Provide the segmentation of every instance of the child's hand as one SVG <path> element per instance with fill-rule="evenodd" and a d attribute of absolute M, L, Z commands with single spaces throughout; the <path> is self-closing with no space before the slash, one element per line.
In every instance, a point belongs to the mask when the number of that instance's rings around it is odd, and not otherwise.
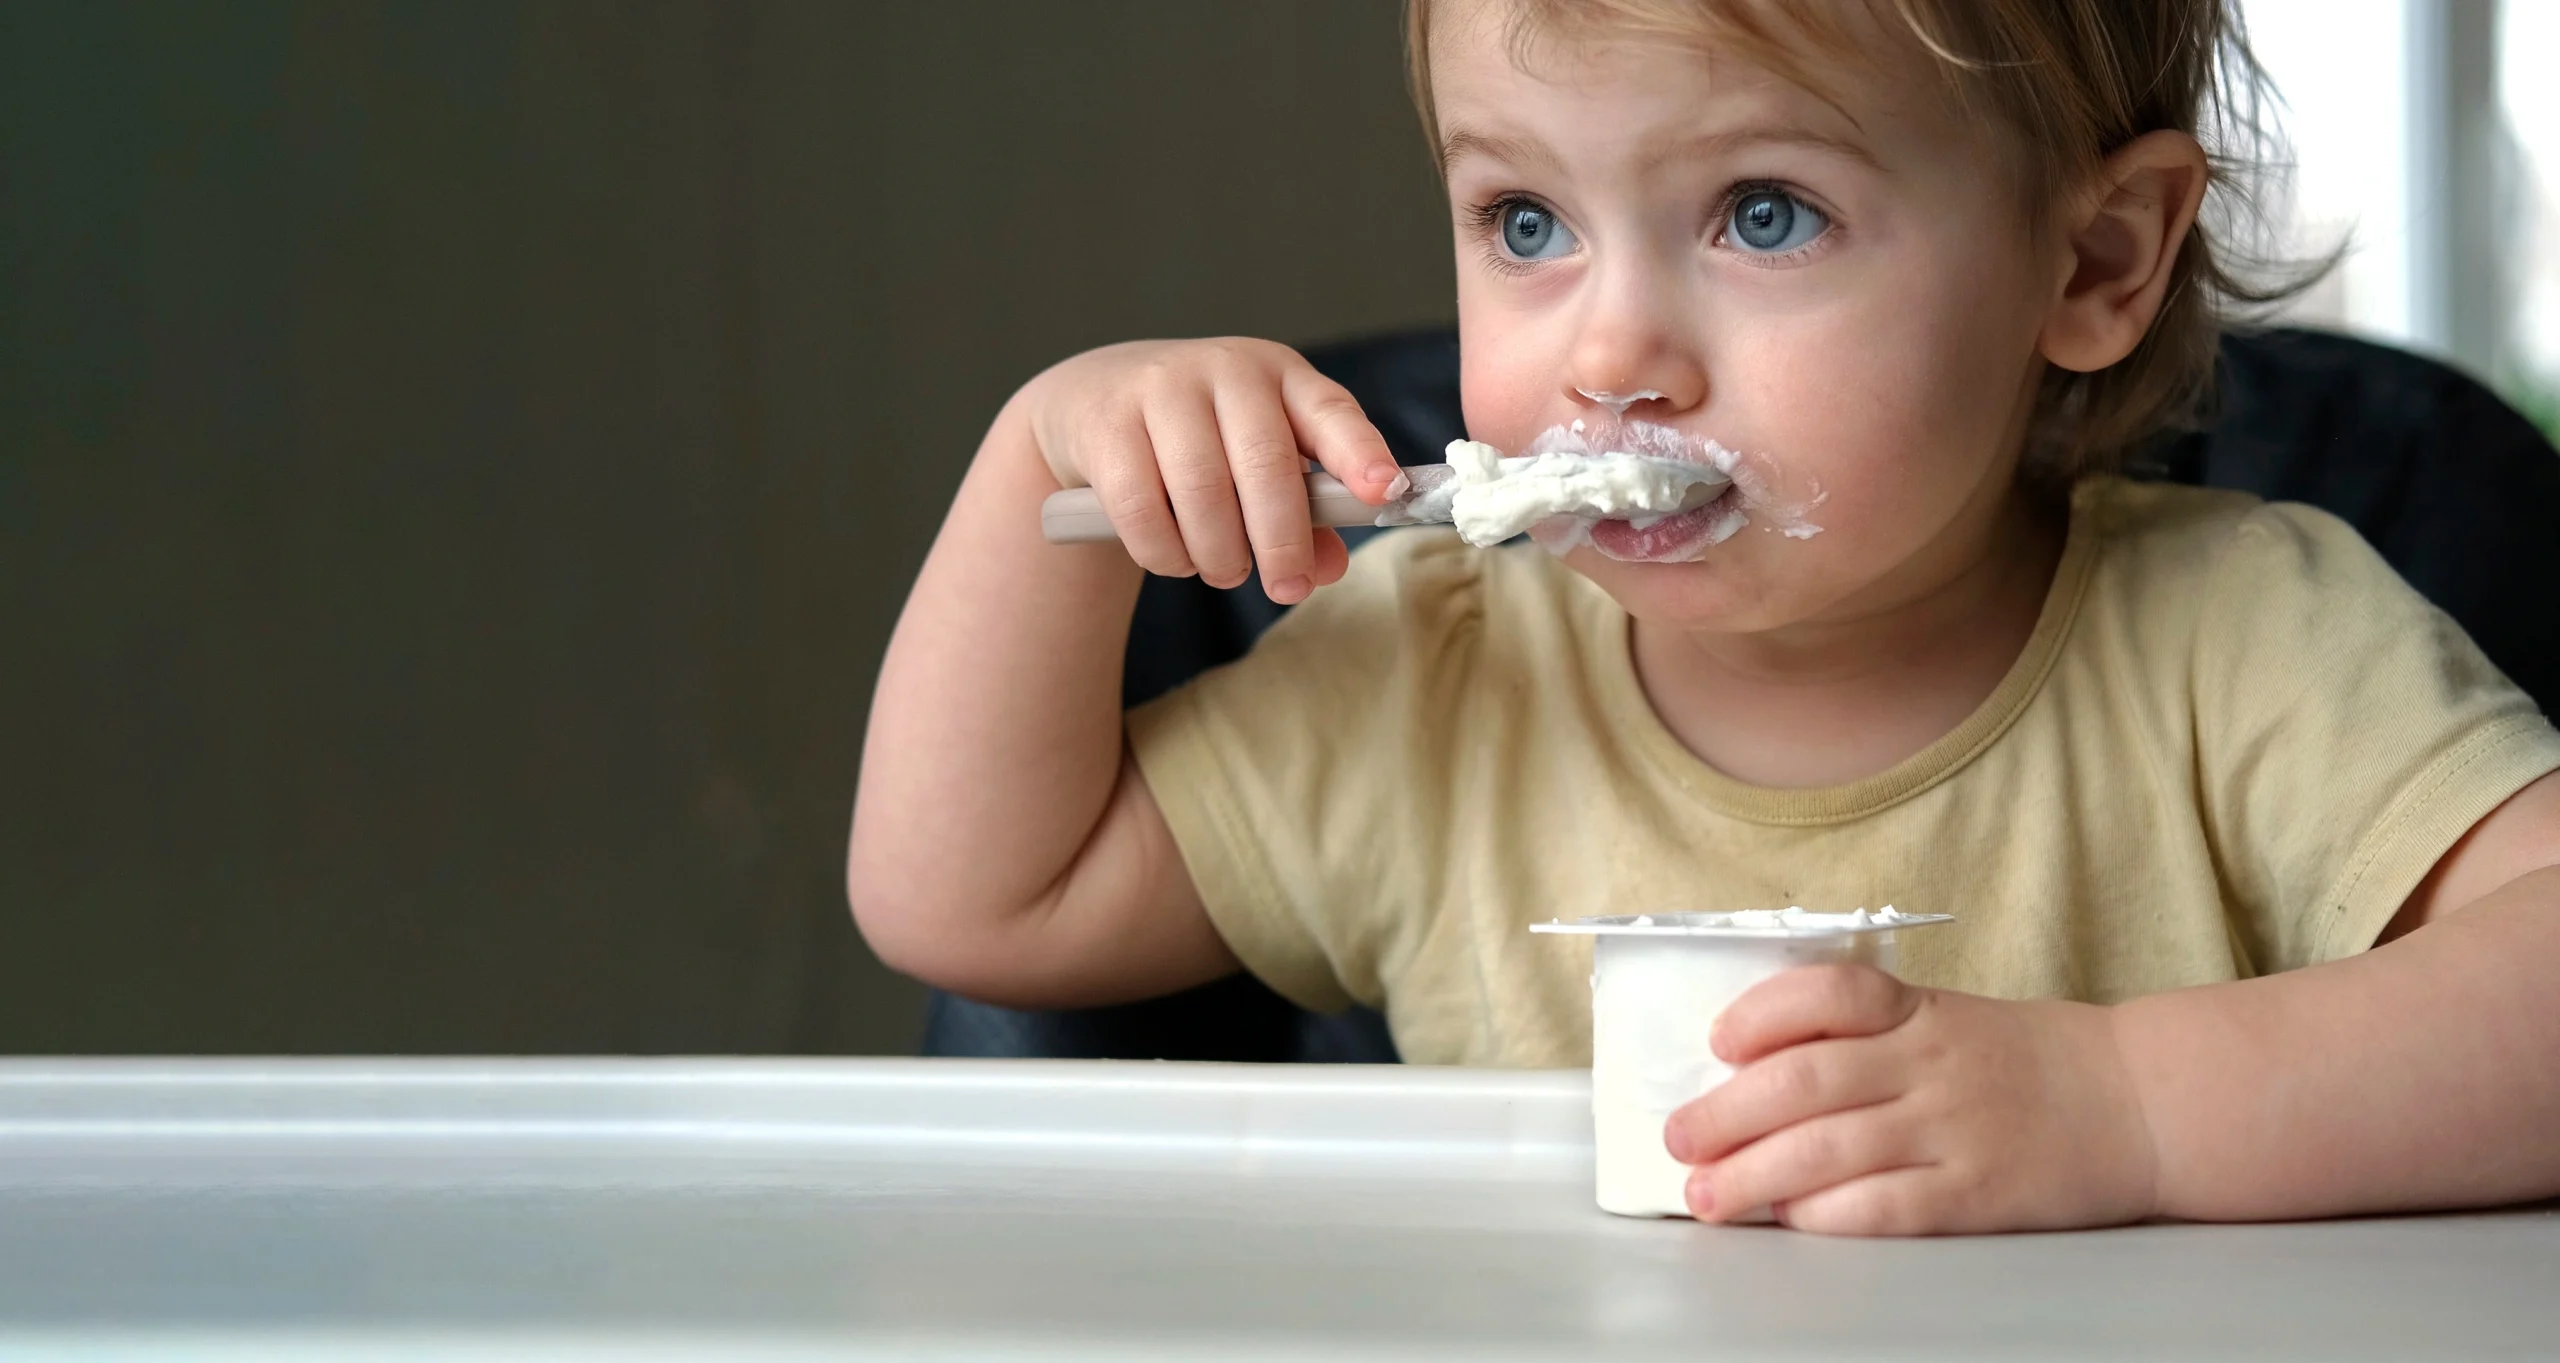
<path fill-rule="evenodd" d="M 1693 1166 L 1687 1198 L 1700 1219 L 1719 1219 L 1769 1205 L 1787 1226 L 1827 1233 L 1892 1235 L 2037 1229 L 2124 1223 L 2154 1212 L 2154 1153 L 2140 1102 L 2116 1046 L 2108 1009 L 2060 1002 L 2015 1003 L 1911 986 L 1871 967 L 1835 966 L 1792 970 L 1746 992 L 1717 1022 L 1714 1050 L 1739 1073 L 1671 1117 L 1665 1134 L 1672 1155 Z"/>
<path fill-rule="evenodd" d="M 1407 485 L 1388 448 L 1351 395 L 1285 346 L 1260 340 L 1232 339 L 1129 343 L 1082 354 L 1045 372 L 1025 390 L 1033 436 L 1061 487 L 1093 486 L 1132 558 L 1148 571 L 1171 576 L 1199 575 L 1212 586 L 1235 587 L 1258 563 L 1265 589 L 1273 600 L 1291 604 L 1342 576 L 1348 555 L 1338 533 L 1310 524 L 1301 458 L 1313 458 L 1364 500 L 1380 504 Z"/>

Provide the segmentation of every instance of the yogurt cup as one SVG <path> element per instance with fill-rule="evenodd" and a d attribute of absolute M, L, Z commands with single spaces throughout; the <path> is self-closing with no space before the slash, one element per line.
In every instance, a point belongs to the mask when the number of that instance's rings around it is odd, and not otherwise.
<path fill-rule="evenodd" d="M 1721 1084 L 1734 1070 L 1714 1056 L 1710 1043 L 1714 1024 L 1725 1008 L 1752 986 L 1785 970 L 1806 965 L 1858 963 L 1893 972 L 1899 931 L 1951 921 L 1951 915 L 1907 915 L 1888 908 L 1823 914 L 1799 908 L 1580 918 L 1532 925 L 1531 932 L 1594 936 L 1592 1101 L 1597 1162 L 1596 1201 L 1604 1211 L 1648 1218 L 1688 1216 L 1684 1192 L 1690 1170 L 1669 1155 L 1663 1133 L 1670 1113 Z"/>

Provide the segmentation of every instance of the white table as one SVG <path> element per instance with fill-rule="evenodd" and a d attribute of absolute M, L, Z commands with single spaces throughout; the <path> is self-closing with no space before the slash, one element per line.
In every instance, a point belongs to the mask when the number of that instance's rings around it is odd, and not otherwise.
<path fill-rule="evenodd" d="M 606 1061 L 566 1062 L 0 1062 L 0 1358 L 789 1357 L 1350 1359 L 2479 1358 L 2560 1354 L 2560 1216 L 2549 1210 L 2260 1228 L 2162 1226 L 2088 1234 L 1922 1242 L 1830 1241 L 1777 1230 L 1618 1220 L 1592 1209 L 1586 1087 L 1581 1074 L 1361 1068 L 896 1061 Z"/>

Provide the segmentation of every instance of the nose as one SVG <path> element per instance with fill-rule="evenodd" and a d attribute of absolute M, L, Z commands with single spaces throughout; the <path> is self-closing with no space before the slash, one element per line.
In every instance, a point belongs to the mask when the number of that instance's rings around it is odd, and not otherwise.
<path fill-rule="evenodd" d="M 1682 323 L 1682 294 L 1649 271 L 1625 268 L 1595 280 L 1572 343 L 1562 378 L 1573 399 L 1619 417 L 1667 416 L 1692 410 L 1707 400 L 1707 376 L 1693 339 Z"/>

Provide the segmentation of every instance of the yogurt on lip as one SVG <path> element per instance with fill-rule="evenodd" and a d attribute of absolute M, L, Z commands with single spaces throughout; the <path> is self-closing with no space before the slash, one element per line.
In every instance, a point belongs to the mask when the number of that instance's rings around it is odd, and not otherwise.
<path fill-rule="evenodd" d="M 1695 561 L 1708 549 L 1731 537 L 1749 522 L 1739 485 L 1734 485 L 1704 507 L 1656 522 L 1601 520 L 1579 530 L 1579 537 L 1605 558 L 1626 563 L 1682 563 Z M 1569 552 L 1573 539 L 1570 531 L 1559 538 Z"/>
<path fill-rule="evenodd" d="M 1475 440 L 1451 442 L 1444 457 L 1459 476 L 1412 504 L 1417 519 L 1454 521 L 1464 539 L 1482 548 L 1524 531 L 1558 557 L 1587 546 L 1609 559 L 1635 563 L 1695 563 L 1750 524 L 1800 541 L 1823 531 L 1804 514 L 1829 498 L 1816 480 L 1809 500 L 1792 501 L 1776 494 L 1772 460 L 1740 454 L 1714 440 L 1665 425 L 1613 416 L 1596 424 L 1580 420 L 1541 432 L 1517 458 Z M 1693 487 L 1728 483 L 1720 496 L 1688 512 L 1677 509 Z"/>
<path fill-rule="evenodd" d="M 1688 1216 L 1685 1192 L 1689 1169 L 1671 1157 L 1664 1143 L 1670 1113 L 1720 1084 L 1734 1072 L 1711 1049 L 1713 1026 L 1726 1007 L 1757 983 L 1798 965 L 1857 963 L 1893 971 L 1897 932 L 1951 921 L 1950 916 L 1904 914 L 1888 908 L 1824 914 L 1799 908 L 1599 917 L 1532 925 L 1533 933 L 1593 935 L 1593 1116 L 1597 1160 L 1596 1201 L 1603 1210 L 1632 1217 Z"/>
<path fill-rule="evenodd" d="M 1463 538 L 1479 548 L 1499 544 L 1543 522 L 1568 521 L 1584 527 L 1608 520 L 1626 521 L 1643 530 L 1675 517 L 1692 487 L 1730 484 L 1730 476 L 1713 462 L 1622 450 L 1550 449 L 1512 458 L 1483 442 L 1462 440 L 1449 443 L 1444 456 L 1457 475 L 1451 485 L 1414 503 L 1416 515 L 1445 510 Z"/>

